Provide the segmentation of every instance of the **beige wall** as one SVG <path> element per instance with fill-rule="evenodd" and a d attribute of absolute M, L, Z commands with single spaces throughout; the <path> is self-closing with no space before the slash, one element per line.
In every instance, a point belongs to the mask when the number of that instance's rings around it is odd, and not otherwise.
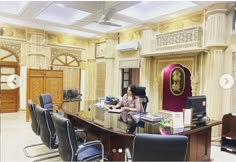
<path fill-rule="evenodd" d="M 178 17 L 167 21 L 156 24 L 144 24 L 142 27 L 128 31 L 119 33 L 121 43 L 135 40 L 139 41 L 140 47 L 138 51 L 122 52 L 115 51 L 115 46 L 117 43 L 117 34 L 105 35 L 101 38 L 92 40 L 57 34 L 47 33 L 48 43 L 47 50 L 44 57 L 48 59 L 44 68 L 48 68 L 50 65 L 51 53 L 50 49 L 54 46 L 60 49 L 71 51 L 76 51 L 81 53 L 81 62 L 80 67 L 83 71 L 86 78 L 80 78 L 79 74 L 73 71 L 70 76 L 66 76 L 74 86 L 80 87 L 80 83 L 75 80 L 84 80 L 83 85 L 84 92 L 83 101 L 85 102 L 96 99 L 96 74 L 96 63 L 103 61 L 106 65 L 105 94 L 119 96 L 121 84 L 121 72 L 120 68 L 121 62 L 137 62 L 140 67 L 140 85 L 147 87 L 147 93 L 149 100 L 147 111 L 154 114 L 161 110 L 162 100 L 162 69 L 167 65 L 173 63 L 180 63 L 189 68 L 193 75 L 192 80 L 192 85 L 195 95 L 207 95 L 207 113 L 211 119 L 220 120 L 222 119 L 223 114 L 236 111 L 235 109 L 236 101 L 234 101 L 232 96 L 236 97 L 235 88 L 229 90 L 225 90 L 220 87 L 218 81 L 221 74 L 225 73 L 232 74 L 235 66 L 232 57 L 232 52 L 236 52 L 236 37 L 231 35 L 232 17 L 232 6 L 221 5 L 208 8 L 204 11 L 182 17 Z M 156 36 L 163 33 L 173 32 L 177 32 L 190 27 L 199 27 L 201 31 L 201 35 L 200 44 L 192 47 L 186 46 L 172 45 L 169 51 L 163 50 L 157 51 L 156 44 Z M 11 39 L 10 43 L 17 43 L 21 45 L 21 66 L 30 67 L 27 61 L 23 59 L 27 54 L 27 41 L 33 30 L 45 34 L 43 31 L 32 29 L 25 29 L 9 26 L 4 26 L 4 36 L 0 40 L 6 42 L 6 38 Z M 213 22 L 216 28 L 215 33 L 223 33 L 226 39 L 219 38 L 223 44 L 219 45 L 216 40 L 212 40 L 212 36 L 208 34 L 212 29 L 207 28 L 207 22 L 215 16 L 216 18 L 220 15 L 227 25 L 224 24 L 225 28 L 220 28 L 220 22 Z M 103 58 L 99 60 L 95 58 L 95 43 L 105 42 L 107 44 Z M 218 137 L 220 133 L 220 129 L 218 127 L 214 136 Z M 218 10 L 223 8 L 227 11 L 222 13 Z M 84 102 L 85 108 L 87 105 Z"/>

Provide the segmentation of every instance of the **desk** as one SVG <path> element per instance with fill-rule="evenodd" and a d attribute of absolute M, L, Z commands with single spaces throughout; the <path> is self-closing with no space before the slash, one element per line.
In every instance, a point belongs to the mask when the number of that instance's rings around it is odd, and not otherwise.
<path fill-rule="evenodd" d="M 124 161 L 125 154 L 124 153 L 125 148 L 129 148 L 132 152 L 133 144 L 133 140 L 135 136 L 135 133 L 144 133 L 160 134 L 159 123 L 155 124 L 148 122 L 144 122 L 144 128 L 138 126 L 134 132 L 134 133 L 127 133 L 128 125 L 120 121 L 119 120 L 119 114 L 109 113 L 105 110 L 96 108 L 92 108 L 90 111 L 86 111 L 80 112 L 74 114 L 65 112 L 65 116 L 69 118 L 72 122 L 74 126 L 85 129 L 88 133 L 87 140 L 89 141 L 98 139 L 102 141 L 104 145 L 105 152 L 109 155 L 111 161 Z M 211 144 L 211 127 L 221 124 L 221 122 L 212 120 L 210 122 L 203 126 L 192 128 L 174 129 L 170 127 L 169 132 L 171 134 L 178 134 L 188 136 L 189 143 L 188 148 L 187 157 L 187 161 L 206 161 L 210 160 Z M 122 149 L 122 153 L 118 152 L 118 149 Z"/>
<path fill-rule="evenodd" d="M 80 101 L 81 101 L 83 100 L 79 97 L 80 98 L 74 98 L 64 97 L 63 100 L 63 104 L 62 102 L 63 106 L 67 103 L 77 102 L 78 103 L 77 107 L 78 107 L 76 111 L 80 111 Z"/>

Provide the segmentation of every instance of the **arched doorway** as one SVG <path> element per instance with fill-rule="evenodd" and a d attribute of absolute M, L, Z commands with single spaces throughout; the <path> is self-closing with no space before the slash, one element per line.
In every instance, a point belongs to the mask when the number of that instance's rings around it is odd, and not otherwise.
<path fill-rule="evenodd" d="M 2 49 L 4 48 L 0 49 L 0 75 L 1 79 L 0 88 L 1 109 L 0 111 L 1 113 L 10 112 L 17 112 L 19 109 L 19 88 L 11 89 L 7 84 L 7 80 L 9 76 L 13 74 L 20 75 L 19 64 L 19 60 L 17 56 L 13 51 L 6 49 Z"/>
<path fill-rule="evenodd" d="M 192 96 L 191 79 L 191 73 L 188 68 L 185 67 L 180 64 L 170 64 L 164 68 L 163 71 L 163 104 L 162 109 L 177 112 L 182 112 L 182 109 L 186 107 L 186 103 L 187 99 L 188 96 Z"/>

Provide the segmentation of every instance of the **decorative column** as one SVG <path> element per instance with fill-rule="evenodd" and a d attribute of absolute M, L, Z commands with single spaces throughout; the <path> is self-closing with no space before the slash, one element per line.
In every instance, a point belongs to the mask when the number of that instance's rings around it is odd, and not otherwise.
<path fill-rule="evenodd" d="M 216 4 L 218 5 L 211 6 L 205 14 L 205 30 L 204 34 L 205 38 L 205 46 L 210 50 L 207 56 L 206 69 L 206 74 L 205 79 L 206 83 L 207 105 L 207 114 L 211 119 L 218 120 L 222 120 L 223 113 L 222 108 L 223 110 L 225 106 L 223 103 L 227 101 L 223 101 L 224 95 L 224 90 L 219 84 L 219 80 L 221 76 L 224 72 L 224 59 L 225 55 L 224 51 L 226 47 L 226 32 L 227 20 L 226 22 L 227 16 L 226 14 L 227 10 L 223 4 Z M 212 133 L 214 138 L 219 138 L 221 131 L 220 127 L 214 127 Z"/>
<path fill-rule="evenodd" d="M 141 56 L 146 54 L 152 52 L 152 43 L 153 33 L 152 25 L 148 24 L 149 25 L 145 25 L 141 31 L 141 39 L 140 43 L 141 49 Z M 151 58 L 149 57 L 142 57 L 141 60 L 140 72 L 140 76 L 142 76 L 144 77 L 140 77 L 140 85 L 147 85 L 150 80 L 153 80 L 151 74 L 152 76 L 151 69 Z"/>
<path fill-rule="evenodd" d="M 141 53 L 144 55 L 148 53 L 151 53 L 153 51 L 152 46 L 154 31 L 153 32 L 152 26 L 151 24 L 147 24 L 142 28 L 141 33 L 141 42 L 140 40 L 141 48 Z"/>
<path fill-rule="evenodd" d="M 106 72 L 105 89 L 105 95 L 112 95 L 114 94 L 114 90 L 115 86 L 113 86 L 118 84 L 115 84 L 115 79 L 113 78 L 116 78 L 115 73 L 116 75 L 114 68 L 115 49 L 115 35 L 109 34 L 111 35 L 106 35 L 105 39 L 106 41 L 105 55 L 106 67 Z"/>
<path fill-rule="evenodd" d="M 158 101 L 156 101 L 157 95 L 157 89 L 155 85 L 157 81 L 157 76 L 153 75 L 156 72 L 154 66 L 154 61 L 152 57 L 141 57 L 140 68 L 140 78 L 140 85 L 146 87 L 146 92 L 149 99 L 148 108 L 147 107 L 149 113 L 154 114 L 158 111 L 157 109 Z M 141 56 L 152 52 L 154 51 L 152 47 L 153 47 L 154 33 L 152 24 L 145 24 L 141 31 L 141 39 L 140 43 L 141 49 Z M 156 102 L 151 102 L 154 101 Z"/>

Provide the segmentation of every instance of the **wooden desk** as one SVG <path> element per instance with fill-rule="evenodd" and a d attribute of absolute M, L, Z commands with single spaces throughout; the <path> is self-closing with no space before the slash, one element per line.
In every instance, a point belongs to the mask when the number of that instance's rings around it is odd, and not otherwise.
<path fill-rule="evenodd" d="M 119 114 L 108 113 L 108 112 L 104 110 L 100 110 L 96 108 L 89 112 L 82 112 L 75 114 L 66 113 L 66 116 L 71 120 L 74 125 L 84 129 L 88 131 L 87 141 L 98 139 L 102 141 L 104 145 L 105 152 L 109 155 L 111 161 L 124 161 L 125 154 L 124 153 L 125 148 L 129 148 L 132 152 L 133 144 L 133 140 L 136 133 L 145 133 L 160 134 L 159 124 L 153 124 L 148 122 L 144 122 L 144 128 L 137 127 L 134 133 L 127 133 L 128 126 L 124 123 L 118 120 L 119 118 Z M 206 161 L 210 160 L 211 144 L 211 129 L 213 126 L 221 124 L 221 122 L 211 120 L 210 122 L 203 126 L 193 128 L 173 129 L 169 129 L 169 134 L 178 134 L 188 136 L 189 144 L 188 146 L 187 161 Z M 119 148 L 123 152 L 118 152 Z"/>

